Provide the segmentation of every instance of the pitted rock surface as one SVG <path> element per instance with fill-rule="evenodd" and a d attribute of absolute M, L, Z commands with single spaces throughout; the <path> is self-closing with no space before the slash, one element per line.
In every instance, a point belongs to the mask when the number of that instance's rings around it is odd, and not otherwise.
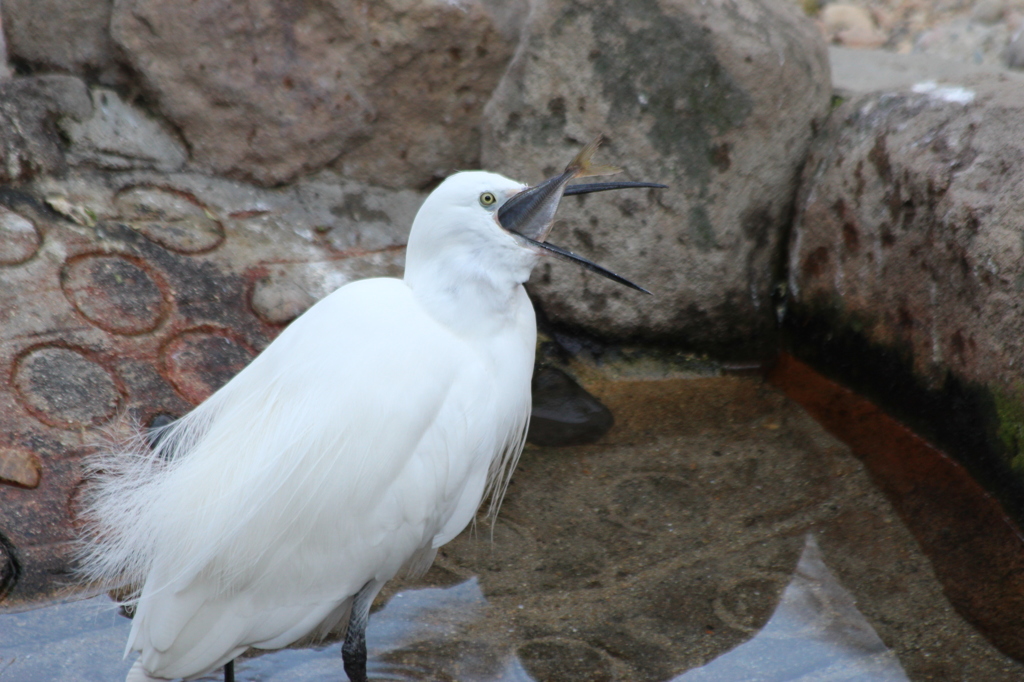
<path fill-rule="evenodd" d="M 65 295 L 78 312 L 96 326 L 114 334 L 139 334 L 152 331 L 168 316 L 170 296 L 162 277 L 142 260 L 123 255 L 102 253 L 82 254 L 67 261 L 61 272 L 61 282 Z"/>
<path fill-rule="evenodd" d="M 282 4 L 274 1 L 210 0 L 194 6 L 160 0 L 128 0 L 114 4 L 110 33 L 157 100 L 162 113 L 180 129 L 196 162 L 209 170 L 273 185 L 332 164 L 347 176 L 391 187 L 418 187 L 449 174 L 452 169 L 477 166 L 480 111 L 511 56 L 515 43 L 499 31 L 493 19 L 476 0 L 454 4 L 440 0 L 412 3 L 389 0 L 358 5 L 320 1 Z"/>
<path fill-rule="evenodd" d="M 688 347 L 749 356 L 773 347 L 772 273 L 781 255 L 782 237 L 797 188 L 798 175 L 814 130 L 827 116 L 831 93 L 827 52 L 818 30 L 787 1 L 700 3 L 635 0 L 604 2 L 552 0 L 534 5 L 517 54 L 485 110 L 483 166 L 532 184 L 562 169 L 558 159 L 571 159 L 581 145 L 601 133 L 610 137 L 595 160 L 625 168 L 620 179 L 664 182 L 669 190 L 627 191 L 567 199 L 549 239 L 644 285 L 657 295 L 653 301 L 642 301 L 636 293 L 560 263 L 542 263 L 529 286 L 551 320 L 581 327 L 601 336 L 669 338 Z"/>
<path fill-rule="evenodd" d="M 257 355 L 254 350 L 228 330 L 201 328 L 182 332 L 168 341 L 161 351 L 161 359 L 167 377 L 178 392 L 192 403 L 197 404 L 203 401 L 245 367 Z"/>
<path fill-rule="evenodd" d="M 48 594 L 72 582 L 68 575 L 74 511 L 83 473 L 81 463 L 109 428 L 121 428 L 121 415 L 142 424 L 183 415 L 247 364 L 293 317 L 350 279 L 381 275 L 401 276 L 405 235 L 422 198 L 418 193 L 369 187 L 326 173 L 286 189 L 266 190 L 197 174 L 76 173 L 62 180 L 51 177 L 0 192 L 0 234 L 6 237 L 0 255 L 0 534 L 19 569 L 0 555 L 0 592 L 6 585 L 13 600 Z M 267 294 L 268 281 L 284 291 L 302 292 L 283 307 Z M 353 205 L 372 206 L 376 221 L 353 222 Z"/>
<path fill-rule="evenodd" d="M 1024 242 L 1020 239 L 1024 209 L 1024 174 L 1018 171 L 1024 156 L 1024 121 L 1013 115 L 1024 93 L 1024 81 L 979 76 L 943 90 L 917 93 L 907 91 L 861 96 L 841 107 L 810 157 L 790 254 L 790 291 L 800 306 L 837 296 L 847 314 L 866 314 L 868 335 L 881 341 L 907 344 L 912 350 L 916 372 L 939 380 L 946 368 L 978 382 L 1024 380 L 1024 310 L 1019 296 L 1024 278 Z M 970 100 L 951 99 L 962 91 Z"/>
<path fill-rule="evenodd" d="M 969 79 L 859 96 L 836 110 L 808 160 L 789 255 L 789 321 L 805 357 L 821 366 L 827 366 L 961 459 L 1022 520 L 1021 492 L 1024 488 L 1024 337 L 1024 172 L 1024 120 L 1019 116 L 1024 87 L 1020 78 L 978 75 Z"/>
<path fill-rule="evenodd" d="M 13 384 L 25 408 L 38 419 L 48 425 L 60 428 L 73 429 L 101 425 L 114 416 L 120 404 L 120 392 L 112 373 L 85 350 L 45 345 L 23 352 L 14 363 Z"/>

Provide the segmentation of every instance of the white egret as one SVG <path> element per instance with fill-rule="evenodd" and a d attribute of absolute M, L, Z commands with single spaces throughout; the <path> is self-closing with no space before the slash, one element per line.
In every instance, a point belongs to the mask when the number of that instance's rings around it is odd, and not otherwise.
<path fill-rule="evenodd" d="M 571 253 L 544 243 L 561 196 L 633 186 L 661 187 L 648 183 L 602 183 L 568 186 L 571 179 L 612 171 L 589 165 L 596 139 L 560 175 L 532 188 L 493 173 L 475 171 L 453 174 L 428 196 L 414 220 L 408 242 L 404 280 L 381 278 L 352 282 L 326 297 L 287 327 L 250 365 L 189 414 L 164 428 L 150 453 L 143 438 L 94 462 L 81 559 L 84 576 L 127 593 L 135 615 L 125 652 L 141 652 L 127 680 L 190 678 L 231 662 L 248 648 L 274 649 L 329 632 L 348 620 L 342 652 L 345 670 L 353 682 L 366 680 L 365 628 L 371 603 L 385 582 L 404 569 L 414 574 L 428 569 L 438 548 L 465 529 L 488 492 L 495 512 L 524 443 L 531 403 L 530 388 L 536 333 L 534 311 L 523 287 L 540 255 L 549 251 L 637 289 L 635 285 Z"/>

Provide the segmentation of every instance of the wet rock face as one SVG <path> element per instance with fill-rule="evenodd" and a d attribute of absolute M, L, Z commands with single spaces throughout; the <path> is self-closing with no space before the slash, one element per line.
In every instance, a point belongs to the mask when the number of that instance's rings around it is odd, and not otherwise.
<path fill-rule="evenodd" d="M 418 193 L 373 189 L 328 174 L 273 192 L 202 176 L 135 173 L 78 173 L 64 180 L 49 178 L 0 191 L 0 413 L 0 595 L 16 600 L 44 594 L 72 581 L 68 574 L 75 505 L 82 475 L 81 462 L 107 429 L 122 427 L 122 415 L 145 426 L 183 415 L 237 373 L 295 316 L 351 278 L 401 274 L 404 235 L 379 225 L 409 225 L 422 197 Z M 378 222 L 353 223 L 341 207 L 357 204 L 377 210 Z M 273 300 L 265 294 L 268 280 L 280 289 Z"/>
<path fill-rule="evenodd" d="M 393 187 L 417 187 L 458 169 L 477 166 L 479 113 L 511 55 L 514 44 L 499 32 L 490 16 L 476 3 L 382 1 L 363 5 L 324 2 L 284 3 L 271 1 L 216 0 L 195 5 L 159 0 L 125 0 L 114 5 L 111 34 L 157 99 L 161 111 L 183 132 L 196 162 L 218 173 L 251 179 L 271 186 L 332 163 L 347 176 Z"/>
<path fill-rule="evenodd" d="M 958 87 L 868 95 L 843 104 L 814 148 L 808 162 L 789 257 L 790 319 L 795 333 L 806 339 L 804 351 L 813 352 L 815 330 L 822 331 L 820 350 L 834 347 L 827 361 L 832 372 L 856 374 L 857 387 L 877 395 L 884 404 L 961 455 L 992 484 L 1003 487 L 1024 462 L 1024 397 L 1018 388 L 1024 377 L 1024 240 L 1020 237 L 1024 207 L 1024 123 L 1018 115 L 1024 84 L 1010 78 L 976 79 Z M 836 345 L 841 338 L 850 340 L 843 351 Z M 854 356 L 855 348 L 864 348 L 865 356 Z M 867 354 L 878 360 L 869 368 Z"/>
<path fill-rule="evenodd" d="M 517 55 L 485 110 L 483 166 L 534 183 L 561 169 L 557 159 L 567 158 L 598 133 L 609 135 L 599 161 L 624 167 L 623 179 L 663 181 L 669 190 L 637 191 L 566 199 L 550 240 L 588 256 L 655 291 L 656 299 L 639 303 L 636 294 L 573 269 L 544 262 L 535 275 L 530 289 L 553 321 L 580 326 L 602 335 L 668 337 L 697 348 L 731 349 L 742 354 L 770 346 L 772 324 L 771 275 L 812 129 L 825 117 L 831 92 L 826 49 L 814 26 L 787 3 L 743 1 L 738 3 L 576 2 L 554 0 L 534 6 Z"/>

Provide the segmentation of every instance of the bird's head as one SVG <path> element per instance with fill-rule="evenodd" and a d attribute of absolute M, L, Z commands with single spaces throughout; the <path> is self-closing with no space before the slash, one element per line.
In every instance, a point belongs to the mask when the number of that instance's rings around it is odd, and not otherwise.
<path fill-rule="evenodd" d="M 641 187 L 665 188 L 661 184 L 630 182 L 596 183 L 569 185 L 576 178 L 619 172 L 616 168 L 592 165 L 590 159 L 600 143 L 599 137 L 586 146 L 561 173 L 533 186 L 527 186 L 498 174 L 481 171 L 460 172 L 449 177 L 430 194 L 417 214 L 409 239 L 407 255 L 407 281 L 409 277 L 409 264 L 428 261 L 441 265 L 444 260 L 456 260 L 443 267 L 464 265 L 473 269 L 508 272 L 516 282 L 525 282 L 539 255 L 552 255 L 578 264 L 604 277 L 646 293 L 650 292 L 622 277 L 576 254 L 546 242 L 561 198 L 565 195 Z"/>
<path fill-rule="evenodd" d="M 480 171 L 458 172 L 444 180 L 426 199 L 416 215 L 409 237 L 406 256 L 406 281 L 415 286 L 433 286 L 458 287 L 461 280 L 492 281 L 501 289 L 510 284 L 526 282 L 536 261 L 536 254 L 520 245 L 497 221 L 497 211 L 511 198 L 527 188 L 522 184 L 498 174 Z"/>

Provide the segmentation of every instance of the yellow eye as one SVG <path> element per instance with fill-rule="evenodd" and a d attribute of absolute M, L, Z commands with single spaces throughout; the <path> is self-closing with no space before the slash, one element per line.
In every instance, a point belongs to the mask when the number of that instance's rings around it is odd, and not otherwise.
<path fill-rule="evenodd" d="M 489 192 L 485 192 L 480 195 L 479 201 L 481 205 L 485 207 L 491 206 L 496 203 L 496 198 L 494 194 Z"/>

